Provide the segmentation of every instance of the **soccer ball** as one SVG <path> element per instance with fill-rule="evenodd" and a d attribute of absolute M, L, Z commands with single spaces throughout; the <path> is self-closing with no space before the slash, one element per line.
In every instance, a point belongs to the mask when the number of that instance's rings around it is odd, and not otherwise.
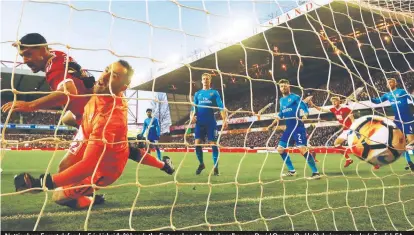
<path fill-rule="evenodd" d="M 359 118 L 354 121 L 350 128 L 352 132 L 348 136 L 348 145 L 354 155 L 363 160 L 375 166 L 381 166 L 389 164 L 397 160 L 405 150 L 406 142 L 405 137 L 401 130 L 397 127 L 393 121 L 380 116 L 371 115 Z"/>

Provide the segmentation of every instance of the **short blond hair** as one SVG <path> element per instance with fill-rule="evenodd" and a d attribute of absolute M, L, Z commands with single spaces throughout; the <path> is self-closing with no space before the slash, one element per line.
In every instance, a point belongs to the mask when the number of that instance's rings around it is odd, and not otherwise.
<path fill-rule="evenodd" d="M 286 84 L 290 85 L 290 84 L 289 80 L 285 79 L 281 79 L 279 82 L 279 84 Z"/>
<path fill-rule="evenodd" d="M 330 101 L 333 102 L 335 100 L 341 101 L 339 100 L 341 100 L 340 97 L 336 96 L 332 96 L 334 97 L 331 97 Z"/>
<path fill-rule="evenodd" d="M 203 73 L 201 77 L 207 76 L 208 77 L 211 79 L 212 78 L 210 74 L 208 73 Z"/>

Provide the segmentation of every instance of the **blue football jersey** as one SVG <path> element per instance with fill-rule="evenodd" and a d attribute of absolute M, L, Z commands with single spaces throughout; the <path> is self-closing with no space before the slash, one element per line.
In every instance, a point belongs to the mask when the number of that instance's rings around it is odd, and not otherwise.
<path fill-rule="evenodd" d="M 144 134 L 148 127 L 148 134 L 147 138 L 150 140 L 158 140 L 160 135 L 160 128 L 159 124 L 158 119 L 154 117 L 153 120 L 152 119 L 153 118 L 146 118 L 144 122 L 143 130 L 142 131 L 142 135 Z M 152 121 L 152 123 L 151 124 L 151 119 Z"/>
<path fill-rule="evenodd" d="M 410 96 L 404 89 L 396 89 L 395 91 L 389 92 L 378 98 L 373 98 L 372 97 L 371 102 L 377 104 L 387 101 L 389 101 L 393 110 L 394 114 L 396 120 L 400 120 L 404 122 L 411 121 L 413 120 L 413 115 L 410 109 L 410 104 L 408 103 Z"/>
<path fill-rule="evenodd" d="M 286 127 L 289 128 L 294 128 L 298 121 L 298 125 L 303 125 L 303 121 L 300 121 L 301 117 L 300 113 L 300 109 L 302 109 L 307 116 L 309 113 L 308 106 L 302 101 L 300 96 L 296 95 L 297 94 L 290 93 L 290 94 L 284 97 L 280 98 L 280 108 L 279 115 L 278 113 L 279 118 L 287 119 L 286 122 Z"/>
<path fill-rule="evenodd" d="M 194 98 L 194 103 L 197 105 L 207 106 L 209 107 L 205 107 L 197 106 L 193 107 L 193 111 L 195 111 L 197 118 L 197 124 L 211 124 L 216 123 L 216 119 L 215 118 L 214 113 L 218 111 L 218 109 L 214 108 L 208 108 L 211 107 L 218 107 L 220 111 L 223 109 L 223 106 L 221 98 L 217 90 L 209 89 L 207 90 L 200 90 L 195 93 Z"/>

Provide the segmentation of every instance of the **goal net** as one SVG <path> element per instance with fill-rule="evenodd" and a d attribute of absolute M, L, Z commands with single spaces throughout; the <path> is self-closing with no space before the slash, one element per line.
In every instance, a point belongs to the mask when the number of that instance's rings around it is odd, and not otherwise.
<path fill-rule="evenodd" d="M 9 112 L 2 112 L 1 191 L 1 222 L 3 230 L 180 230 L 191 231 L 226 230 L 230 231 L 343 230 L 401 230 L 414 230 L 413 173 L 408 168 L 403 154 L 397 162 L 376 169 L 347 151 L 354 163 L 345 168 L 344 153 L 334 148 L 334 142 L 342 132 L 342 127 L 330 111 L 332 97 L 339 97 L 343 105 L 350 107 L 355 118 L 371 115 L 392 119 L 402 114 L 394 112 L 390 101 L 374 105 L 370 100 L 388 93 L 387 79 L 394 77 L 398 87 L 406 91 L 409 97 L 407 113 L 412 113 L 412 94 L 414 87 L 414 2 L 401 0 L 386 1 L 326 0 L 288 1 L 91 1 L 28 1 L 2 3 L 2 15 L 9 20 L 2 22 L 2 80 L 2 100 L 14 102 Z M 41 174 L 55 172 L 69 145 L 74 134 L 61 129 L 64 111 L 49 120 L 43 113 L 33 114 L 15 111 L 14 106 L 21 100 L 29 101 L 50 93 L 44 89 L 44 79 L 34 80 L 23 78 L 32 75 L 12 45 L 24 35 L 37 31 L 47 38 L 49 47 L 63 51 L 72 57 L 98 77 L 108 64 L 121 59 L 129 61 L 136 71 L 129 89 L 149 92 L 151 96 L 124 96 L 129 105 L 129 122 L 142 123 L 138 115 L 145 115 L 143 101 L 152 101 L 156 108 L 166 104 L 173 126 L 160 127 L 171 132 L 153 144 L 174 162 L 176 172 L 172 176 L 140 163 L 129 161 L 121 177 L 114 183 L 105 187 L 91 185 L 95 195 L 105 194 L 105 203 L 77 211 L 55 204 L 52 199 L 53 190 L 44 189 L 42 193 L 15 192 L 13 176 L 26 171 L 36 177 Z M 281 110 L 280 100 L 283 96 L 278 86 L 281 79 L 289 79 L 291 92 L 305 99 L 311 96 L 312 102 L 323 111 L 311 107 L 305 124 L 308 149 L 316 155 L 316 166 L 321 176 L 320 180 L 308 180 L 312 173 L 290 133 L 286 150 L 296 168 L 295 177 L 282 177 L 287 171 L 287 164 L 276 150 L 289 119 L 283 118 L 273 130 L 266 129 Z M 196 175 L 199 162 L 195 152 L 194 123 L 188 122 L 191 108 L 206 107 L 193 101 L 195 92 L 203 88 L 201 77 L 204 72 L 212 76 L 212 88 L 219 92 L 227 117 L 228 128 L 224 129 L 219 107 L 213 107 L 217 120 L 217 144 L 202 143 L 205 170 Z M 219 146 L 218 163 L 220 175 L 216 177 L 211 157 L 213 146 Z M 28 149 L 44 149 L 40 151 L 4 151 L 5 147 L 23 142 Z M 50 132 L 37 133 L 22 129 L 24 125 L 50 126 Z M 167 93 L 168 102 L 158 99 L 157 92 Z M 162 122 L 160 110 L 154 114 Z M 12 61 L 12 66 L 6 66 L 5 61 Z"/>

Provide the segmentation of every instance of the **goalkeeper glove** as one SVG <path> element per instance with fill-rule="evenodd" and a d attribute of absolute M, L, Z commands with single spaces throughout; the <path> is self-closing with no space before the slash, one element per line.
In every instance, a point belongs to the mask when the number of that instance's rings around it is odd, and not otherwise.
<path fill-rule="evenodd" d="M 20 174 L 15 176 L 14 179 L 14 183 L 16 191 L 17 192 L 33 188 L 41 188 L 44 183 L 48 189 L 54 189 L 55 187 L 52 178 L 50 174 L 45 175 L 43 174 L 37 179 L 34 178 L 34 177 L 27 173 L 22 173 Z M 32 193 L 38 193 L 42 191 L 43 190 L 34 190 L 36 191 L 32 191 Z"/>
<path fill-rule="evenodd" d="M 75 62 L 69 62 L 68 65 L 68 72 L 77 78 L 79 78 L 84 84 L 87 89 L 89 89 L 93 87 L 95 83 L 95 79 L 94 76 L 89 73 L 85 70 L 83 70 L 79 64 Z"/>

